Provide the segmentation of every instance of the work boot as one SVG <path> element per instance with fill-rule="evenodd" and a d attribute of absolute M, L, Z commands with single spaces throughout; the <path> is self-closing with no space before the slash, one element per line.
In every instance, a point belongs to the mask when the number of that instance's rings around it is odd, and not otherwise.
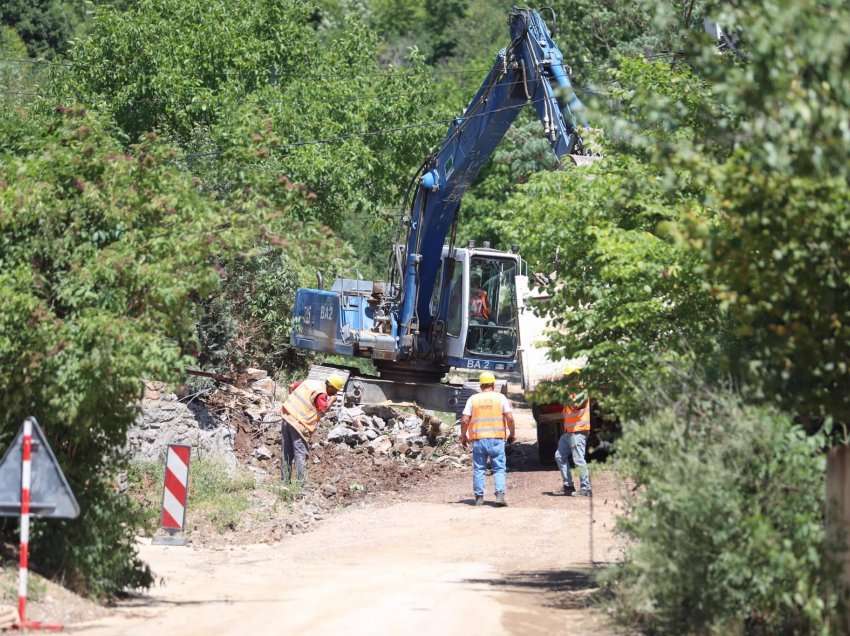
<path fill-rule="evenodd" d="M 472 505 L 479 506 L 483 505 L 484 501 L 484 499 L 483 495 L 475 495 L 474 502 L 475 503 Z"/>
<path fill-rule="evenodd" d="M 564 485 L 563 488 L 563 494 L 566 496 L 573 496 L 575 492 L 575 487 L 571 485 Z"/>
<path fill-rule="evenodd" d="M 506 507 L 507 503 L 505 499 L 505 492 L 497 492 L 496 494 L 495 505 L 501 507 Z"/>

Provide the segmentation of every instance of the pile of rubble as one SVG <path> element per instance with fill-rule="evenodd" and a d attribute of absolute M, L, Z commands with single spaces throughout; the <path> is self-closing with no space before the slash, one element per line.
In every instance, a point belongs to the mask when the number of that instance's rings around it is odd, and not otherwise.
<path fill-rule="evenodd" d="M 280 482 L 282 406 L 288 395 L 287 387 L 276 382 L 262 370 L 250 369 L 238 378 L 213 377 L 215 384 L 180 397 L 151 382 L 147 384 L 140 415 L 130 434 L 130 451 L 136 458 L 161 461 L 167 443 L 191 443 L 195 457 L 218 458 L 235 471 L 251 471 L 258 486 L 251 492 L 251 508 L 228 536 L 230 540 L 258 541 L 276 540 L 285 535 L 305 532 L 337 507 L 354 504 L 374 495 L 405 497 L 409 489 L 456 470 L 469 468 L 470 457 L 458 442 L 458 428 L 449 416 L 445 421 L 413 404 L 346 406 L 336 403 L 320 422 L 311 442 L 306 490 L 295 494 Z M 225 539 L 212 532 L 195 528 L 193 541 L 214 543 Z"/>
<path fill-rule="evenodd" d="M 340 408 L 327 418 L 331 425 L 324 438 L 330 444 L 345 444 L 352 448 L 364 445 L 370 454 L 426 460 L 454 457 L 460 463 L 467 455 L 453 444 L 457 437 L 453 428 L 447 427 L 438 417 L 413 405 L 403 405 L 413 409 L 414 413 L 406 413 L 397 406 L 380 404 Z"/>
<path fill-rule="evenodd" d="M 461 468 L 470 459 L 458 442 L 458 427 L 413 404 L 383 404 L 345 407 L 337 402 L 319 424 L 318 430 L 311 441 L 314 464 L 321 463 L 321 449 L 330 446 L 342 452 L 349 450 L 378 458 L 387 458 L 403 464 L 412 463 L 435 462 Z M 287 389 L 267 376 L 263 370 L 247 369 L 245 389 L 225 382 L 203 399 L 208 409 L 232 428 L 236 455 L 245 465 L 271 473 L 279 471 L 281 408 L 288 394 Z"/>

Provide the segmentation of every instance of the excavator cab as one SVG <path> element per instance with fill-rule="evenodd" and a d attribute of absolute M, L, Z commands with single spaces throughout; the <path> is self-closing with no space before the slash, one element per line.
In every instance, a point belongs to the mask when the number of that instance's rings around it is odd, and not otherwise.
<path fill-rule="evenodd" d="M 478 249 L 473 244 L 466 248 L 444 249 L 442 266 L 432 300 L 432 314 L 437 315 L 440 299 L 444 294 L 448 301 L 444 325 L 444 342 L 440 348 L 446 352 L 448 366 L 469 369 L 488 369 L 504 372 L 514 371 L 518 339 L 518 318 L 516 284 L 515 280 L 523 264 L 518 254 L 491 249 L 486 245 Z M 443 269 L 448 271 L 443 277 Z"/>

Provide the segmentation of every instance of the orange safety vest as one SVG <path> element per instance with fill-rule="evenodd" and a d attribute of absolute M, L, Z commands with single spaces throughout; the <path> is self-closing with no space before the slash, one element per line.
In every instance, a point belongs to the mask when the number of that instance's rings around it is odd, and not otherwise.
<path fill-rule="evenodd" d="M 315 430 L 321 415 L 315 405 L 315 400 L 320 394 L 324 393 L 325 387 L 323 383 L 315 380 L 305 380 L 289 395 L 283 406 L 284 415 L 287 421 L 304 437 L 310 436 Z"/>
<path fill-rule="evenodd" d="M 569 406 L 564 406 L 563 411 L 563 433 L 587 432 L 591 429 L 589 399 L 580 406 L 576 408 Z"/>
<path fill-rule="evenodd" d="M 467 432 L 469 439 L 474 440 L 489 438 L 506 439 L 506 428 L 503 415 L 503 402 L 499 394 L 492 391 L 477 393 L 470 397 L 471 407 L 470 424 Z"/>

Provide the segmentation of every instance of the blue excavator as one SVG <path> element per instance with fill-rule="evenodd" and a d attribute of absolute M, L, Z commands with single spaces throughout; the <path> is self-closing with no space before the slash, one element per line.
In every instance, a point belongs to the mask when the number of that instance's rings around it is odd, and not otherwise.
<path fill-rule="evenodd" d="M 337 279 L 329 290 L 304 288 L 297 290 L 291 343 L 300 349 L 372 359 L 379 376 L 351 375 L 346 386 L 346 397 L 352 402 L 411 401 L 431 409 L 451 412 L 460 409 L 469 390 L 445 380 L 450 369 L 491 370 L 503 378 L 517 372 L 520 328 L 516 277 L 524 273 L 524 263 L 517 252 L 492 249 L 488 244 L 455 246 L 458 211 L 464 194 L 524 106 L 533 106 L 556 157 L 578 165 L 591 160 L 580 135 L 583 106 L 573 90 L 564 59 L 539 11 L 514 7 L 509 14 L 510 45 L 498 52 L 491 70 L 463 113 L 452 121 L 441 144 L 422 164 L 408 190 L 409 208 L 402 223 L 407 237 L 392 248 L 386 281 Z"/>

